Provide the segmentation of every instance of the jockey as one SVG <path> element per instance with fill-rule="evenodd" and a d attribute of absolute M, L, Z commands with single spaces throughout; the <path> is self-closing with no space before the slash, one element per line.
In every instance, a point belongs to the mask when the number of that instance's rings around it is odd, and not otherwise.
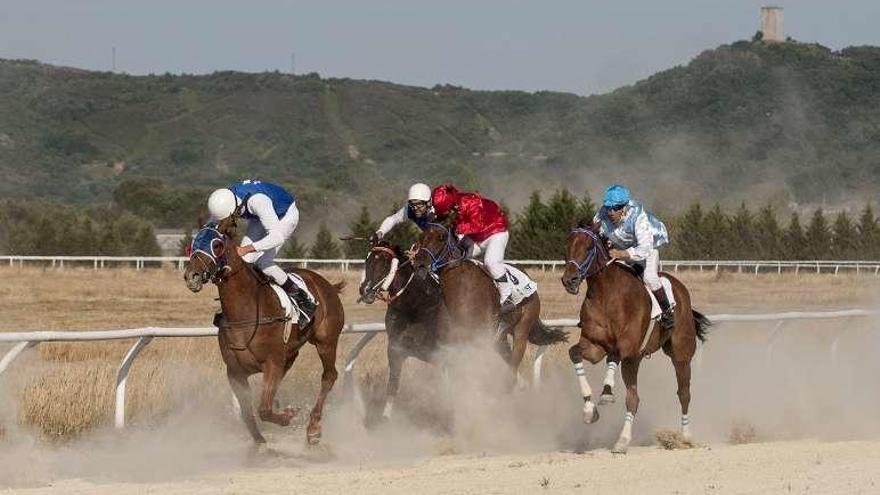
<path fill-rule="evenodd" d="M 382 221 L 378 229 L 370 238 L 371 244 L 375 244 L 397 225 L 404 222 L 408 219 L 412 221 L 420 228 L 422 228 L 433 219 L 434 213 L 430 204 L 431 196 L 431 189 L 428 185 L 421 183 L 416 183 L 409 188 L 407 204 L 399 210 L 386 218 Z"/>
<path fill-rule="evenodd" d="M 485 266 L 497 285 L 500 297 L 501 304 L 505 305 L 513 290 L 504 262 L 505 250 L 509 239 L 508 222 L 504 213 L 498 204 L 475 193 L 461 193 L 452 184 L 443 184 L 433 190 L 431 198 L 435 213 L 441 219 L 452 215 L 455 232 L 467 248 L 467 256 L 471 258 L 483 255 Z"/>
<path fill-rule="evenodd" d="M 302 289 L 279 267 L 274 263 L 274 259 L 284 243 L 293 233 L 298 224 L 299 214 L 293 195 L 280 186 L 270 183 L 257 180 L 245 180 L 231 184 L 228 188 L 217 189 L 209 196 L 208 203 L 209 212 L 213 219 L 220 221 L 236 214 L 248 221 L 247 233 L 236 250 L 238 254 L 245 262 L 253 263 L 266 275 L 272 279 L 289 294 L 311 321 L 317 305 L 306 292 Z"/>
<path fill-rule="evenodd" d="M 668 243 L 668 235 L 665 225 L 650 213 L 644 210 L 641 204 L 631 199 L 630 192 L 625 186 L 614 184 L 606 189 L 603 200 L 603 205 L 592 221 L 599 224 L 601 234 L 608 239 L 612 247 L 608 252 L 611 257 L 632 265 L 638 264 L 644 267 L 642 278 L 657 300 L 662 310 L 661 325 L 666 331 L 674 327 L 674 315 L 658 274 L 659 257 L 658 248 Z"/>

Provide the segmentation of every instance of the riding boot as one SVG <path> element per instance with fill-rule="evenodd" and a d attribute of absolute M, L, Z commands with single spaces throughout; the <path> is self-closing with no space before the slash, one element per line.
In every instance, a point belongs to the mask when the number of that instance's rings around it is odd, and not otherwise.
<path fill-rule="evenodd" d="M 501 307 L 501 314 L 510 311 L 514 306 L 510 298 L 513 290 L 513 285 L 510 281 L 508 276 L 505 272 L 505 274 L 495 279 L 496 284 L 499 292 Z"/>
<path fill-rule="evenodd" d="M 665 291 L 661 286 L 661 288 L 652 292 L 659 304 L 661 309 L 661 315 L 660 320 L 663 330 L 670 330 L 675 326 L 674 313 L 671 307 Z"/>
<path fill-rule="evenodd" d="M 306 315 L 310 322 L 313 319 L 316 308 L 316 304 L 309 297 L 306 292 L 294 283 L 292 279 L 288 278 L 282 286 L 282 289 L 294 300 L 297 305 Z"/>

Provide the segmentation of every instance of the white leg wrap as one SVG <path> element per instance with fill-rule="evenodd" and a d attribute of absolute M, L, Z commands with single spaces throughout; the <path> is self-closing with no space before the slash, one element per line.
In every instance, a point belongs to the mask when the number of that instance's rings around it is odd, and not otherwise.
<path fill-rule="evenodd" d="M 632 426 L 634 419 L 634 414 L 627 412 L 625 415 L 624 423 L 617 442 L 614 448 L 614 452 L 625 452 L 631 441 L 632 435 Z"/>
<path fill-rule="evenodd" d="M 394 398 L 392 397 L 387 397 L 383 411 L 382 416 L 387 419 L 391 417 L 391 415 L 393 407 L 393 402 Z"/>
<path fill-rule="evenodd" d="M 585 375 L 584 363 L 580 362 L 574 364 L 575 370 L 581 390 L 584 401 L 583 412 L 583 421 L 588 424 L 592 423 L 597 419 L 596 410 L 596 406 L 592 400 L 592 391 Z"/>
<path fill-rule="evenodd" d="M 591 398 L 592 394 L 591 388 L 586 378 L 585 373 L 585 369 L 583 363 L 579 362 L 574 364 L 575 373 L 576 373 L 582 394 L 582 395 L 585 400 Z"/>
<path fill-rule="evenodd" d="M 681 434 L 684 438 L 689 440 L 691 438 L 690 427 L 690 417 L 686 414 L 681 415 Z"/>
<path fill-rule="evenodd" d="M 615 384 L 615 378 L 617 367 L 617 363 L 612 361 L 608 361 L 607 365 L 605 378 L 603 384 L 613 388 Z"/>

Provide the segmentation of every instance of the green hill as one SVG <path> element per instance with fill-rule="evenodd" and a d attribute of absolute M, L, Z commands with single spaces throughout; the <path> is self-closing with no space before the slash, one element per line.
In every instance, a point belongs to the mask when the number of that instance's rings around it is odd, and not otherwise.
<path fill-rule="evenodd" d="M 564 187 L 597 195 L 608 181 L 626 181 L 656 209 L 681 211 L 694 199 L 731 205 L 751 199 L 785 208 L 822 204 L 863 206 L 880 188 L 880 47 L 854 47 L 835 52 L 818 45 L 793 43 L 767 45 L 742 41 L 704 52 L 687 65 L 673 68 L 608 94 L 587 97 L 551 92 L 475 91 L 449 86 L 418 88 L 379 82 L 267 73 L 220 72 L 202 76 L 142 76 L 86 71 L 18 60 L 0 60 L 0 196 L 50 199 L 83 204 L 115 202 L 163 227 L 187 225 L 209 189 L 239 178 L 257 177 L 291 186 L 312 229 L 323 219 L 333 226 L 353 217 L 361 203 L 383 214 L 413 180 L 435 182 L 452 180 L 495 196 L 512 208 L 524 205 L 531 190 Z"/>

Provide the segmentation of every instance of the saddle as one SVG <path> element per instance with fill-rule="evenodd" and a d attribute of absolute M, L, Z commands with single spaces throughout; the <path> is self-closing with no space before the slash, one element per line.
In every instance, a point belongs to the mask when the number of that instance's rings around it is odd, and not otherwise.
<path fill-rule="evenodd" d="M 289 295 L 271 279 L 257 269 L 252 270 L 260 285 L 266 285 L 273 289 L 283 310 L 283 315 L 260 317 L 260 307 L 257 308 L 258 319 L 238 322 L 229 322 L 222 312 L 216 312 L 213 321 L 213 325 L 224 332 L 227 339 L 229 348 L 235 350 L 246 350 L 254 336 L 259 326 L 280 322 L 284 322 L 283 337 L 283 343 L 288 343 L 294 322 L 293 315 L 297 315 L 296 322 L 298 328 L 305 332 L 297 343 L 297 347 L 303 345 L 312 332 L 313 328 L 312 322 Z M 296 274 L 288 273 L 288 276 L 314 300 L 314 297 L 304 280 Z"/>

